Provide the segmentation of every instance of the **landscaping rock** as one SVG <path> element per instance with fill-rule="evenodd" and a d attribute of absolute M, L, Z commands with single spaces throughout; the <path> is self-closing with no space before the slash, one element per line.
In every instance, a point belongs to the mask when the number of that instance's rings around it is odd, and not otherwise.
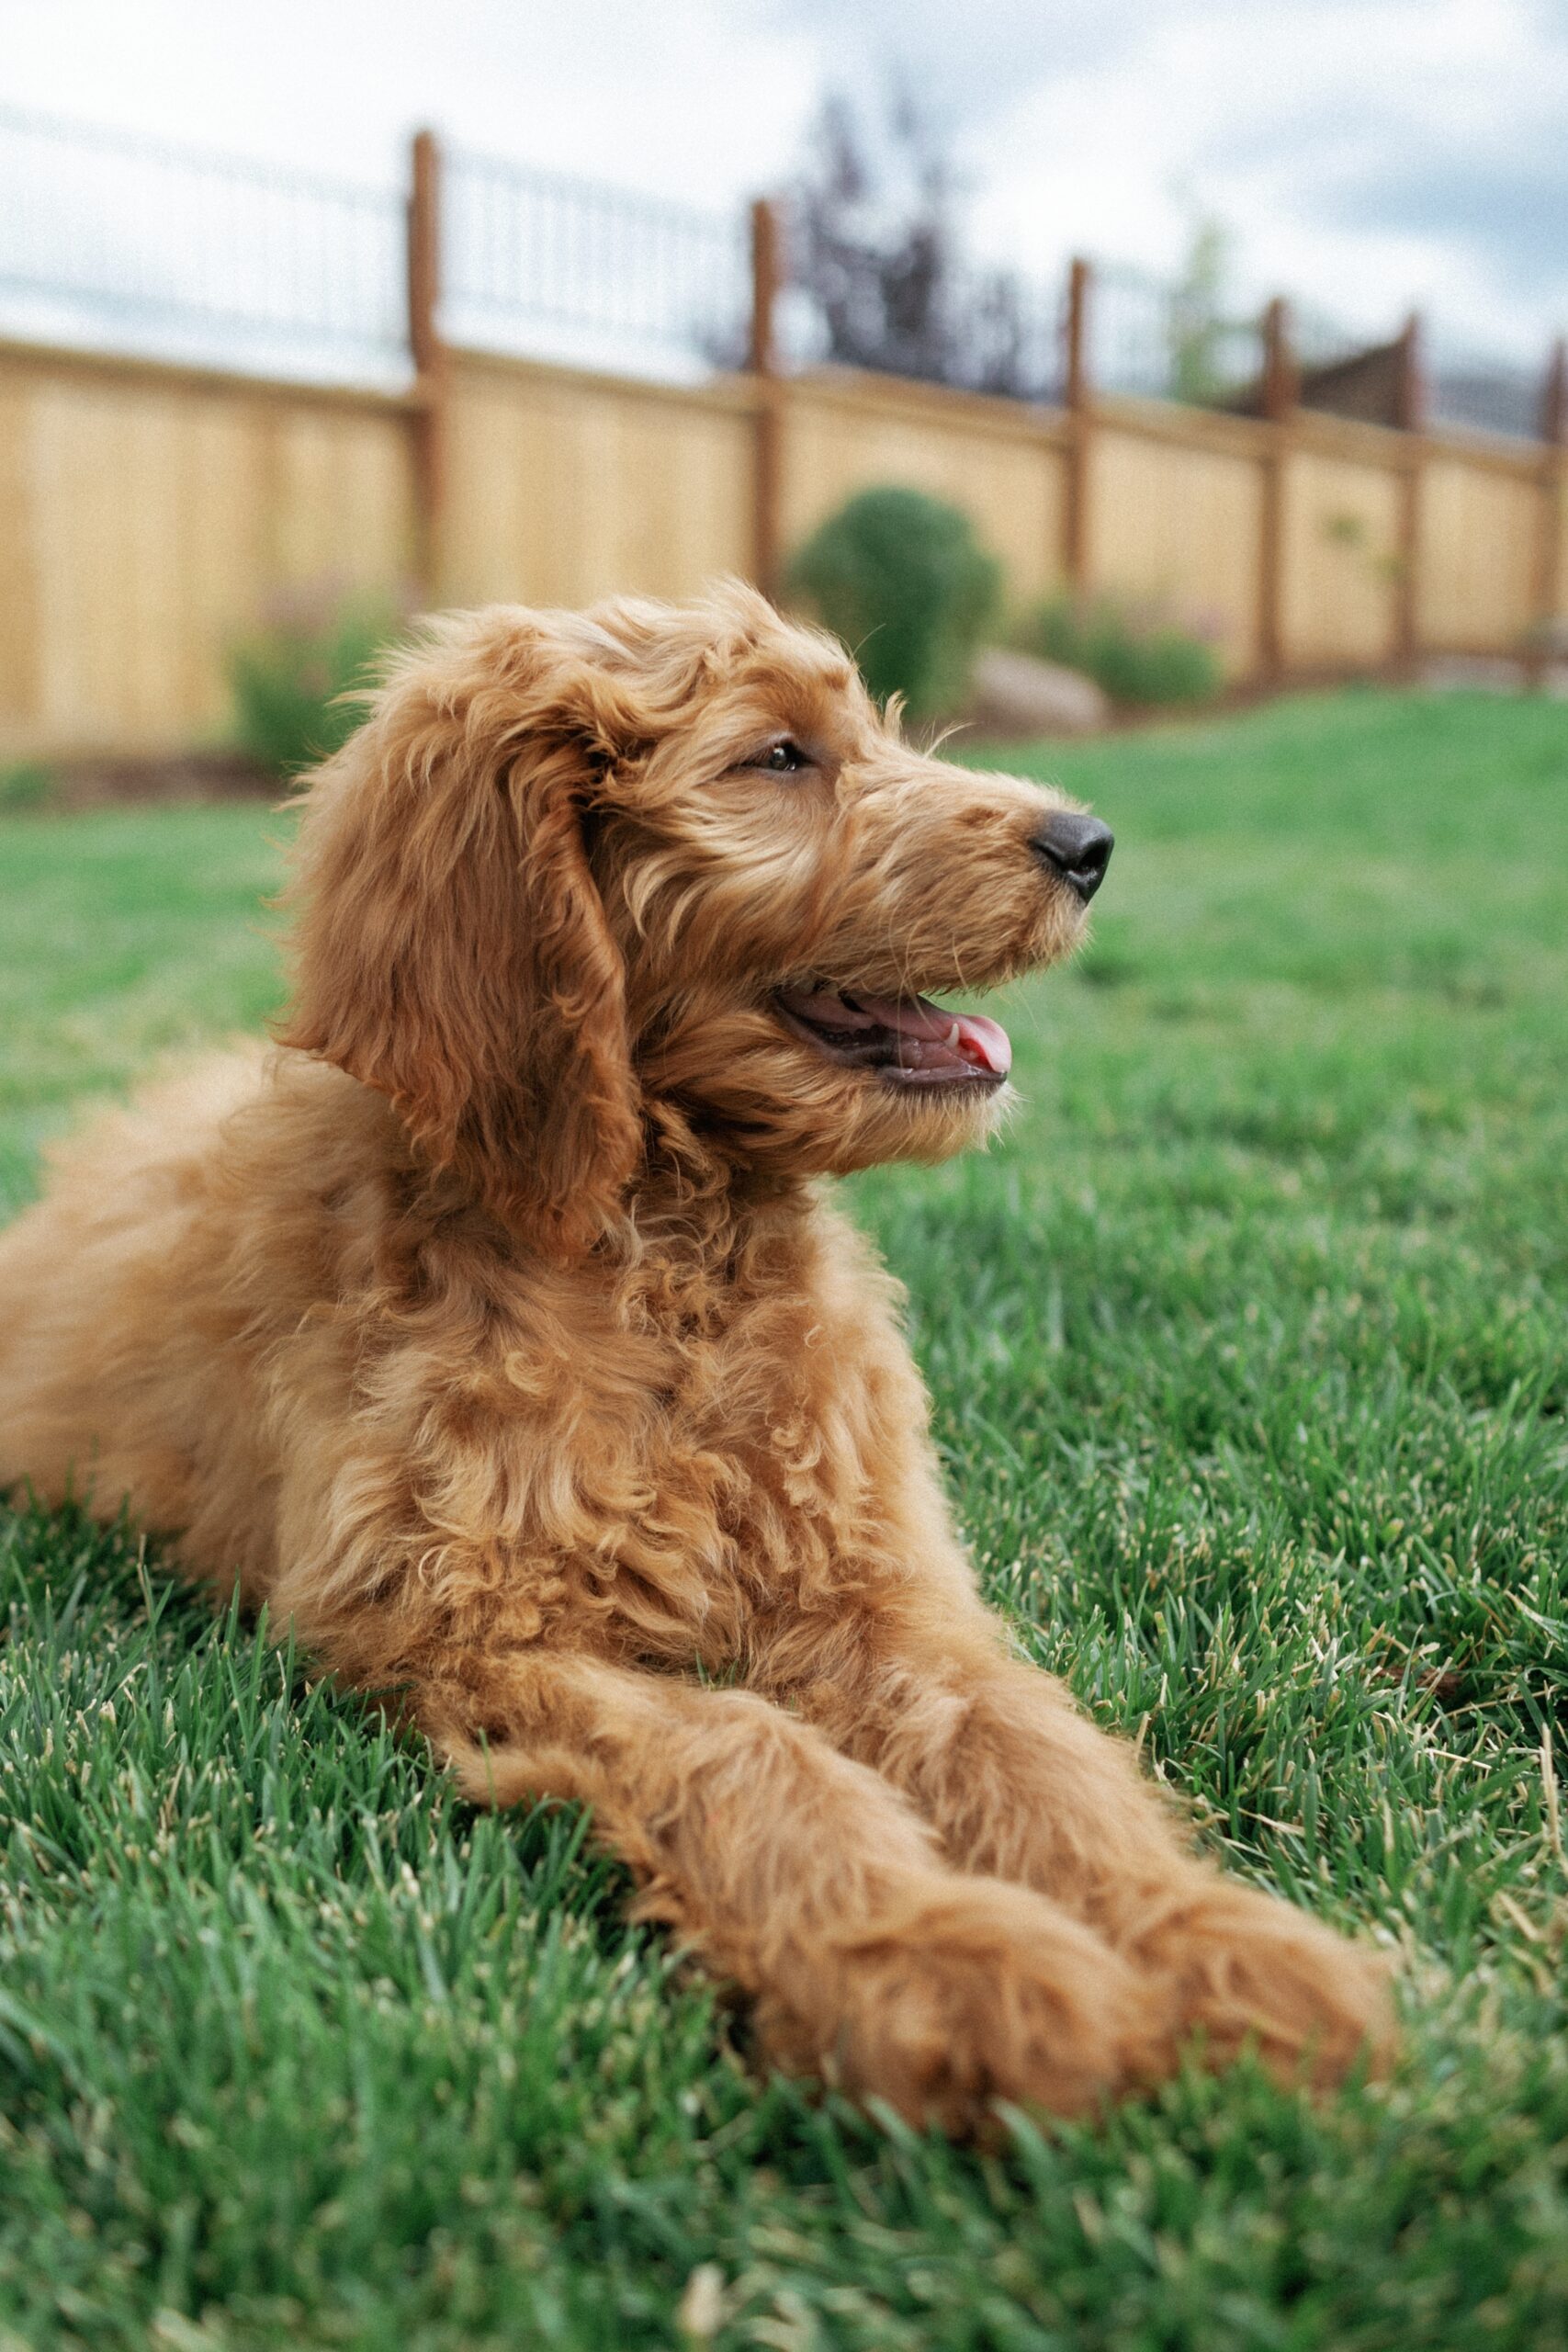
<path fill-rule="evenodd" d="M 982 650 L 975 662 L 969 695 L 962 717 L 977 732 L 1006 739 L 1082 735 L 1106 727 L 1111 715 L 1108 698 L 1096 682 L 1084 674 L 1021 651 L 993 646 Z"/>

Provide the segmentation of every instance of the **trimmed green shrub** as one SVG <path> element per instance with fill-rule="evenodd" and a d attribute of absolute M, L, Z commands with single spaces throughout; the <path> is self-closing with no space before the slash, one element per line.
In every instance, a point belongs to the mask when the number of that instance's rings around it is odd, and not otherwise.
<path fill-rule="evenodd" d="M 254 636 L 233 646 L 228 663 L 238 744 L 272 773 L 287 780 L 339 748 L 358 725 L 365 712 L 354 690 L 373 682 L 378 657 L 402 628 L 402 616 L 392 605 L 366 600 L 333 603 L 323 598 L 293 600 L 279 608 Z"/>
<path fill-rule="evenodd" d="M 916 718 L 956 708 L 963 700 L 974 655 L 997 605 L 1001 579 L 999 564 L 978 543 L 967 516 L 956 508 L 911 489 L 891 486 L 859 492 L 817 530 L 795 556 L 787 578 L 788 592 L 807 605 L 853 651 L 869 691 L 882 703 L 899 695 Z"/>
<path fill-rule="evenodd" d="M 1141 606 L 1107 595 L 1088 598 L 1059 594 L 1041 604 L 1021 629 L 1017 639 L 1021 649 L 1093 677 L 1114 703 L 1143 708 L 1204 701 L 1215 694 L 1221 683 L 1220 664 L 1213 645 L 1156 605 Z"/>
<path fill-rule="evenodd" d="M 25 761 L 0 768 L 0 814 L 41 808 L 49 802 L 53 787 L 53 776 L 49 768 L 40 763 Z"/>

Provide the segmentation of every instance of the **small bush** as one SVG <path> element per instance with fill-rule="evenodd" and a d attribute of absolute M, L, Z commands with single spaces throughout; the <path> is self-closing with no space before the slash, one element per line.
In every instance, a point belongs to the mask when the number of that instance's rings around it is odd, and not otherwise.
<path fill-rule="evenodd" d="M 336 604 L 319 598 L 295 601 L 278 610 L 255 635 L 232 648 L 229 666 L 238 745 L 274 775 L 288 779 L 339 748 L 358 725 L 365 713 L 352 691 L 372 681 L 377 658 L 401 628 L 404 616 L 390 604 L 352 600 Z"/>
<path fill-rule="evenodd" d="M 1205 700 L 1217 691 L 1222 678 L 1213 645 L 1156 606 L 1142 607 L 1105 595 L 1089 598 L 1062 595 L 1048 600 L 1036 610 L 1019 635 L 1023 649 L 1094 678 L 1115 704 L 1153 708 Z"/>
<path fill-rule="evenodd" d="M 917 718 L 955 708 L 963 700 L 974 655 L 998 598 L 1001 567 L 977 542 L 969 520 L 961 511 L 911 489 L 886 486 L 860 492 L 821 526 L 794 558 L 786 583 L 854 652 L 869 691 L 882 703 L 898 694 Z"/>
<path fill-rule="evenodd" d="M 39 763 L 25 761 L 0 767 L 0 813 L 12 813 L 40 808 L 48 803 L 53 788 L 53 777 L 48 767 Z"/>

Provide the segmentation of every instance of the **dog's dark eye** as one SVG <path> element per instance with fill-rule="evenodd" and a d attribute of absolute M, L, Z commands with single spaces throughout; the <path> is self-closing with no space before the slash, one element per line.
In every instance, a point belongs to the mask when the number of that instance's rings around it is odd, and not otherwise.
<path fill-rule="evenodd" d="M 782 775 L 799 772 L 809 764 L 807 756 L 792 740 L 786 738 L 773 745 L 757 763 L 764 772 Z"/>

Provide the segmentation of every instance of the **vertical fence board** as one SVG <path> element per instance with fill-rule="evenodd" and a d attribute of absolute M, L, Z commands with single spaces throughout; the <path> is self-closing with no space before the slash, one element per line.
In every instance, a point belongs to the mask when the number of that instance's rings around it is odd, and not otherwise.
<path fill-rule="evenodd" d="M 753 422 L 745 399 L 724 392 L 689 394 L 454 354 L 444 599 L 459 604 L 498 597 L 572 605 L 621 589 L 662 595 L 690 594 L 717 573 L 751 570 Z"/>
<path fill-rule="evenodd" d="M 1331 457 L 1319 448 L 1294 450 L 1286 469 L 1284 494 L 1286 550 L 1281 595 L 1282 640 L 1287 665 L 1308 671 L 1381 667 L 1393 658 L 1400 525 L 1400 481 L 1397 466 Z"/>
<path fill-rule="evenodd" d="M 1421 560 L 1419 565 L 1417 629 L 1423 647 L 1519 652 L 1539 614 L 1535 535 L 1539 527 L 1540 492 L 1533 470 L 1517 472 L 1432 457 L 1423 468 Z"/>
<path fill-rule="evenodd" d="M 187 469 L 188 514 L 186 546 L 190 610 L 207 624 L 185 629 L 181 703 L 185 723 L 194 738 L 222 727 L 228 700 L 224 670 L 229 642 L 262 613 L 277 583 L 269 527 L 276 499 L 276 477 L 270 464 L 271 447 L 237 403 L 192 402 L 186 424 L 190 444 Z"/>
<path fill-rule="evenodd" d="M 1246 675 L 1257 667 L 1258 652 L 1258 553 L 1263 524 L 1261 470 L 1255 454 L 1226 454 L 1213 447 L 1183 447 L 1172 438 L 1145 436 L 1116 426 L 1114 406 L 1100 416 L 1093 439 L 1089 493 L 1088 586 L 1169 607 L 1173 616 L 1213 633 L 1227 674 Z"/>

